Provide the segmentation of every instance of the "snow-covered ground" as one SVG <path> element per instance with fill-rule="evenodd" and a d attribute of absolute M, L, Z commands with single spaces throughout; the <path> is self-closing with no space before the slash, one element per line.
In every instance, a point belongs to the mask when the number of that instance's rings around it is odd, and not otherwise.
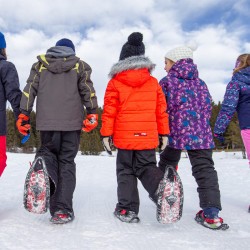
<path fill-rule="evenodd" d="M 236 153 L 216 152 L 214 156 L 215 165 L 219 176 L 223 210 L 220 214 L 231 227 L 226 231 L 213 231 L 200 226 L 194 221 L 194 217 L 199 208 L 195 181 L 191 174 L 191 167 L 189 161 L 183 153 L 179 166 L 179 173 L 184 185 L 184 204 L 183 217 L 178 223 L 169 225 L 162 225 L 157 222 L 155 207 L 140 183 L 139 186 L 141 203 L 139 216 L 142 221 L 138 224 L 125 224 L 113 217 L 113 211 L 117 200 L 116 195 L 115 157 L 101 156 L 83 156 L 79 154 L 76 159 L 77 169 L 77 185 L 74 197 L 74 208 L 76 217 L 73 222 L 65 225 L 52 225 L 49 221 L 49 213 L 42 215 L 37 215 L 29 213 L 24 209 L 22 204 L 24 180 L 29 167 L 29 161 L 33 160 L 34 154 L 20 154 L 8 153 L 8 166 L 0 180 L 0 250 L 26 250 L 33 249 L 37 250 L 78 249 L 110 249 L 129 249 L 142 250 L 172 249 L 176 250 L 183 249 L 187 250 L 192 249 L 220 249 L 245 250 L 250 249 L 250 215 L 247 211 L 250 201 L 250 171 L 247 160 L 243 160 L 240 152 Z"/>

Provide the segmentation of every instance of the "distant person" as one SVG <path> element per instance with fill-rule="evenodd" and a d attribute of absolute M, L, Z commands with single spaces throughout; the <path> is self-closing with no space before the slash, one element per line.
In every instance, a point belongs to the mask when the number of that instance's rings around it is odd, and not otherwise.
<path fill-rule="evenodd" d="M 6 41 L 3 33 L 0 32 L 0 175 L 1 177 L 6 166 L 7 157 L 6 152 L 6 132 L 7 134 L 6 127 L 6 102 L 9 101 L 14 112 L 15 118 L 16 120 L 20 113 L 19 108 L 20 101 L 21 97 L 21 92 L 19 88 L 19 83 L 18 74 L 15 67 L 13 63 L 7 61 L 6 46 Z"/>
<path fill-rule="evenodd" d="M 205 82 L 199 78 L 198 70 L 196 65 L 193 61 L 193 52 L 196 48 L 193 46 L 181 46 L 168 51 L 165 57 L 165 68 L 167 75 L 160 82 L 168 104 L 167 111 L 169 115 L 170 131 L 169 140 L 169 144 L 160 155 L 159 167 L 164 173 L 169 166 L 177 166 L 180 159 L 182 150 L 187 150 L 192 168 L 192 173 L 198 185 L 198 190 L 201 210 L 197 213 L 196 218 L 197 222 L 211 229 L 219 229 L 224 228 L 223 220 L 218 215 L 220 210 L 222 209 L 221 204 L 220 193 L 217 174 L 212 157 L 212 148 L 214 148 L 213 137 L 209 122 L 212 108 L 211 103 L 211 97 Z"/>
<path fill-rule="evenodd" d="M 221 142 L 219 143 L 224 143 L 224 139 L 223 135 L 233 116 L 236 111 L 237 112 L 241 134 L 246 151 L 249 162 L 249 168 L 250 166 L 250 54 L 242 54 L 237 58 L 235 67 L 233 71 L 233 75 L 231 80 L 227 86 L 226 91 L 222 105 L 216 121 L 214 131 L 214 136 Z M 250 211 L 250 205 L 249 207 L 249 213 Z"/>
<path fill-rule="evenodd" d="M 102 123 L 101 134 L 103 137 L 103 143 L 107 151 L 111 153 L 110 142 L 112 136 L 114 144 L 118 148 L 116 166 L 117 182 L 118 186 L 117 191 L 118 201 L 114 214 L 119 219 L 124 222 L 131 223 L 136 223 L 140 221 L 138 216 L 140 203 L 137 182 L 137 177 L 151 197 L 155 198 L 155 203 L 157 200 L 159 182 L 163 179 L 164 174 L 156 165 L 156 154 L 155 149 L 159 143 L 159 136 L 162 141 L 161 150 L 167 145 L 167 135 L 169 134 L 168 117 L 166 110 L 166 103 L 164 95 L 158 81 L 150 74 L 155 66 L 145 55 L 145 47 L 143 41 L 143 35 L 138 32 L 134 32 L 128 37 L 128 41 L 123 46 L 120 55 L 119 61 L 113 65 L 109 74 L 111 79 L 107 86 L 104 101 L 104 108 L 102 116 Z"/>
<path fill-rule="evenodd" d="M 30 116 L 36 96 L 37 97 L 36 108 L 36 129 L 40 131 L 41 142 L 41 146 L 36 155 L 44 157 L 48 170 L 51 182 L 52 195 L 50 201 L 51 222 L 57 224 L 62 224 L 74 220 L 73 200 L 73 195 L 76 183 L 76 165 L 74 161 L 78 151 L 79 147 L 81 129 L 86 132 L 93 130 L 98 125 L 97 104 L 97 99 L 91 78 L 91 67 L 75 55 L 75 47 L 72 41 L 65 37 L 57 42 L 55 46 L 48 49 L 45 55 L 38 56 L 38 61 L 32 66 L 29 78 L 23 92 L 20 107 L 21 112 L 17 124 L 18 129 L 23 135 L 27 135 L 29 128 L 24 127 L 30 122 Z M 84 121 L 84 106 L 86 107 L 87 116 Z"/>

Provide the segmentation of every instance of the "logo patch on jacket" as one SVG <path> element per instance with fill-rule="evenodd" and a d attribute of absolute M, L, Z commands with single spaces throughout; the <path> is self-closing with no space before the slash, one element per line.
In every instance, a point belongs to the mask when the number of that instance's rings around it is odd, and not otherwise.
<path fill-rule="evenodd" d="M 143 132 L 139 133 L 134 133 L 134 136 L 147 136 L 147 133 Z"/>

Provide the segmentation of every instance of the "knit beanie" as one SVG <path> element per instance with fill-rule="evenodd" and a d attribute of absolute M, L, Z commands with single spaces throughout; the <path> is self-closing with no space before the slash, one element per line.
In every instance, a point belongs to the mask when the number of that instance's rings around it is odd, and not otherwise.
<path fill-rule="evenodd" d="M 195 44 L 188 44 L 190 45 L 182 46 L 178 47 L 171 50 L 166 53 L 165 58 L 169 59 L 174 62 L 178 61 L 179 60 L 189 58 L 193 59 L 193 50 L 194 52 L 197 48 L 197 45 Z"/>
<path fill-rule="evenodd" d="M 6 43 L 4 35 L 0 32 L 0 49 L 6 48 Z"/>
<path fill-rule="evenodd" d="M 133 32 L 133 33 L 129 35 L 128 40 L 123 46 L 121 51 L 119 60 L 122 60 L 129 57 L 134 56 L 144 55 L 145 53 L 145 47 L 142 41 L 143 40 L 143 36 L 141 33 L 137 32 Z"/>
<path fill-rule="evenodd" d="M 57 40 L 56 46 L 63 46 L 67 47 L 72 48 L 75 53 L 75 47 L 72 41 L 66 38 L 64 38 L 62 39 L 58 41 Z"/>

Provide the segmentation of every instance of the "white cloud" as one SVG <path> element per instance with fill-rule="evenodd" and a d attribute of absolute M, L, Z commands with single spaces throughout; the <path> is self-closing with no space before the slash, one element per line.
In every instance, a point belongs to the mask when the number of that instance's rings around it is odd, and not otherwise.
<path fill-rule="evenodd" d="M 90 27 L 94 25 L 101 26 L 119 27 L 124 24 L 124 20 L 130 21 L 134 23 L 147 15 L 146 13 L 150 10 L 154 2 L 153 0 L 144 0 L 143 3 L 139 0 L 134 0 L 129 2 L 126 0 L 115 1 L 111 0 L 102 1 L 96 0 L 89 1 L 85 0 L 52 0 L 21 0 L 23 1 L 15 0 L 0 0 L 0 5 L 2 6 L 1 17 L 10 21 L 7 24 L 7 29 L 17 31 L 23 28 L 38 28 L 43 30 L 47 33 L 51 34 L 57 31 L 66 29 L 72 32 L 80 29 L 83 27 Z M 13 16 L 13 9 L 15 13 Z"/>
<path fill-rule="evenodd" d="M 236 2 L 234 2 L 233 9 L 240 13 L 241 14 L 250 16 L 249 15 L 250 7 L 249 2 L 248 0 L 239 0 Z"/>
<path fill-rule="evenodd" d="M 82 59 L 89 63 L 93 70 L 92 77 L 99 101 L 99 105 L 103 105 L 103 97 L 108 80 L 107 76 L 112 65 L 118 60 L 121 48 L 126 41 L 129 34 L 134 31 L 139 31 L 143 33 L 146 53 L 157 66 L 153 74 L 159 81 L 166 73 L 164 69 L 164 56 L 169 49 L 195 40 L 199 45 L 193 56 L 200 71 L 200 77 L 207 82 L 208 86 L 215 101 L 222 100 L 226 84 L 231 79 L 231 72 L 237 56 L 242 53 L 250 50 L 250 43 L 242 42 L 241 36 L 246 32 L 244 25 L 239 26 L 237 30 L 228 31 L 225 24 L 211 24 L 207 26 L 200 25 L 196 30 L 188 31 L 183 29 L 183 20 L 191 19 L 193 15 L 201 15 L 208 9 L 222 3 L 218 0 L 205 0 L 201 1 L 191 0 L 180 1 L 156 0 L 144 0 L 142 5 L 141 0 L 126 1 L 128 0 L 116 1 L 108 0 L 104 3 L 96 0 L 89 1 L 83 0 L 62 1 L 56 0 L 52 1 L 46 0 L 19 0 L 0 0 L 0 4 L 5 7 L 0 19 L 0 30 L 6 35 L 7 45 L 7 52 L 10 60 L 16 65 L 20 78 L 21 85 L 23 89 L 32 64 L 36 61 L 36 55 L 45 53 L 48 48 L 52 46 L 63 37 L 67 37 L 75 43 L 77 55 Z M 225 1 L 226 5 L 231 1 Z"/>
<path fill-rule="evenodd" d="M 249 53 L 250 49 L 250 42 L 246 42 L 244 45 L 245 52 Z"/>

